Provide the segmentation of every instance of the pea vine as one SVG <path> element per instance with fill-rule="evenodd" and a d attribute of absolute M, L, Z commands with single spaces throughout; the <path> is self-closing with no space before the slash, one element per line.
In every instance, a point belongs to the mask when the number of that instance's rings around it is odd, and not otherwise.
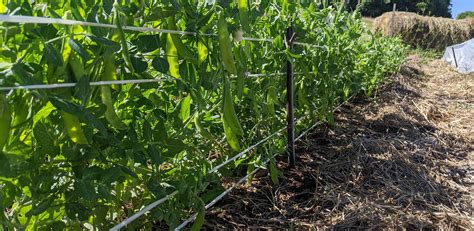
<path fill-rule="evenodd" d="M 154 0 L 131 1 L 63 0 L 33 1 L 10 0 L 0 6 L 4 14 L 65 19 L 115 25 L 111 28 L 62 24 L 0 23 L 0 87 L 8 87 L 41 84 L 76 83 L 74 87 L 67 88 L 0 91 L 0 210 L 0 224 L 4 229 L 53 230 L 87 228 L 100 230 L 109 228 L 156 200 L 176 191 L 177 195 L 129 225 L 130 229 L 149 229 L 159 221 L 173 227 L 193 211 L 202 211 L 204 205 L 224 190 L 220 183 L 220 177 L 240 176 L 252 171 L 275 153 L 284 153 L 285 137 L 277 136 L 237 160 L 212 173 L 208 170 L 285 126 L 285 79 L 279 75 L 261 75 L 254 77 L 245 73 L 285 73 L 284 64 L 289 59 L 295 66 L 296 117 L 301 119 L 296 128 L 305 128 L 317 119 L 333 124 L 332 110 L 336 104 L 355 94 L 373 94 L 385 75 L 398 70 L 405 48 L 398 39 L 384 38 L 372 33 L 363 26 L 358 12 L 350 13 L 343 10 L 342 4 L 331 5 L 309 2 L 295 3 L 284 0 L 238 1 Z M 94 86 L 92 82 L 137 79 L 161 79 L 155 82 Z M 299 44 L 292 49 L 286 47 L 284 34 L 289 24 L 294 26 Z M 194 32 L 192 34 L 160 33 L 128 30 L 130 26 Z M 273 179 L 278 180 L 274 161 L 269 161 Z M 266 40 L 251 41 L 247 37 Z"/>

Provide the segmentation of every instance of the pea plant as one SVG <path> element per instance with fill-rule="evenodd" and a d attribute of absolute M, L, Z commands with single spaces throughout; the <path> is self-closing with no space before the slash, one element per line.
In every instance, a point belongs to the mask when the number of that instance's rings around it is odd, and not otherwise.
<path fill-rule="evenodd" d="M 285 137 L 277 136 L 238 159 L 211 173 L 210 169 L 285 126 L 285 80 L 279 73 L 285 73 L 284 63 L 289 59 L 295 67 L 296 116 L 300 119 L 297 128 L 305 128 L 318 119 L 333 124 L 332 111 L 336 104 L 355 94 L 373 94 L 385 75 L 396 71 L 403 59 L 404 47 L 398 39 L 382 38 L 364 28 L 358 13 L 345 12 L 342 5 L 291 2 L 286 0 L 234 1 L 159 0 L 123 1 L 102 0 L 44 0 L 32 1 L 11 0 L 0 4 L 1 17 L 26 16 L 61 19 L 66 22 L 86 22 L 98 24 L 60 23 L 0 22 L 0 210 L 0 225 L 7 230 L 108 229 L 154 201 L 176 191 L 175 196 L 129 225 L 129 229 L 149 229 L 158 223 L 173 227 L 192 212 L 204 211 L 204 205 L 224 190 L 220 183 L 221 178 L 243 175 L 261 165 L 275 153 L 284 153 Z M 295 49 L 286 46 L 284 33 L 291 24 L 296 31 Z M 272 179 L 278 180 L 274 161 L 270 161 Z M 70 87 L 26 88 L 21 86 L 57 86 L 70 83 Z"/>

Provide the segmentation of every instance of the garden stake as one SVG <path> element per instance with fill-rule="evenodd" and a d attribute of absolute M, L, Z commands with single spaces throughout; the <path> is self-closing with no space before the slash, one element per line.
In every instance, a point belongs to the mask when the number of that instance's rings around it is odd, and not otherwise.
<path fill-rule="evenodd" d="M 293 84 L 294 86 L 293 79 L 293 69 L 291 61 L 288 59 L 286 63 L 287 67 L 287 72 L 286 70 L 287 76 L 287 133 L 288 147 L 287 147 L 289 155 L 289 168 L 294 168 L 296 159 L 295 153 L 294 142 L 294 95 Z M 292 26 L 287 29 L 286 36 L 288 49 L 292 50 L 294 37 L 295 35 Z"/>

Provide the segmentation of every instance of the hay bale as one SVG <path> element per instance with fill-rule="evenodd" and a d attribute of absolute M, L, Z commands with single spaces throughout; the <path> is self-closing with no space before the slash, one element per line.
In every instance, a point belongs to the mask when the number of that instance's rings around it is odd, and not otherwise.
<path fill-rule="evenodd" d="M 442 50 L 448 46 L 464 42 L 470 39 L 474 38 L 474 20 L 455 20 L 446 18 L 422 16 L 414 13 L 404 12 L 388 12 L 375 19 L 374 25 L 374 29 L 387 36 L 399 36 L 407 43 L 416 47 L 437 49 Z"/>

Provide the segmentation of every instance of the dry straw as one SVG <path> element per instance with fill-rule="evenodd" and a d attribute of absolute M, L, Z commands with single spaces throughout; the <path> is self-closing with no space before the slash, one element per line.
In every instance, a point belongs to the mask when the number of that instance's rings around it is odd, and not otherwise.
<path fill-rule="evenodd" d="M 474 20 L 455 20 L 446 18 L 422 16 L 416 14 L 407 12 L 388 12 L 375 19 L 374 28 L 387 36 L 399 36 L 407 43 L 416 47 L 437 49 L 442 50 L 451 45 L 464 42 L 474 37 Z"/>

